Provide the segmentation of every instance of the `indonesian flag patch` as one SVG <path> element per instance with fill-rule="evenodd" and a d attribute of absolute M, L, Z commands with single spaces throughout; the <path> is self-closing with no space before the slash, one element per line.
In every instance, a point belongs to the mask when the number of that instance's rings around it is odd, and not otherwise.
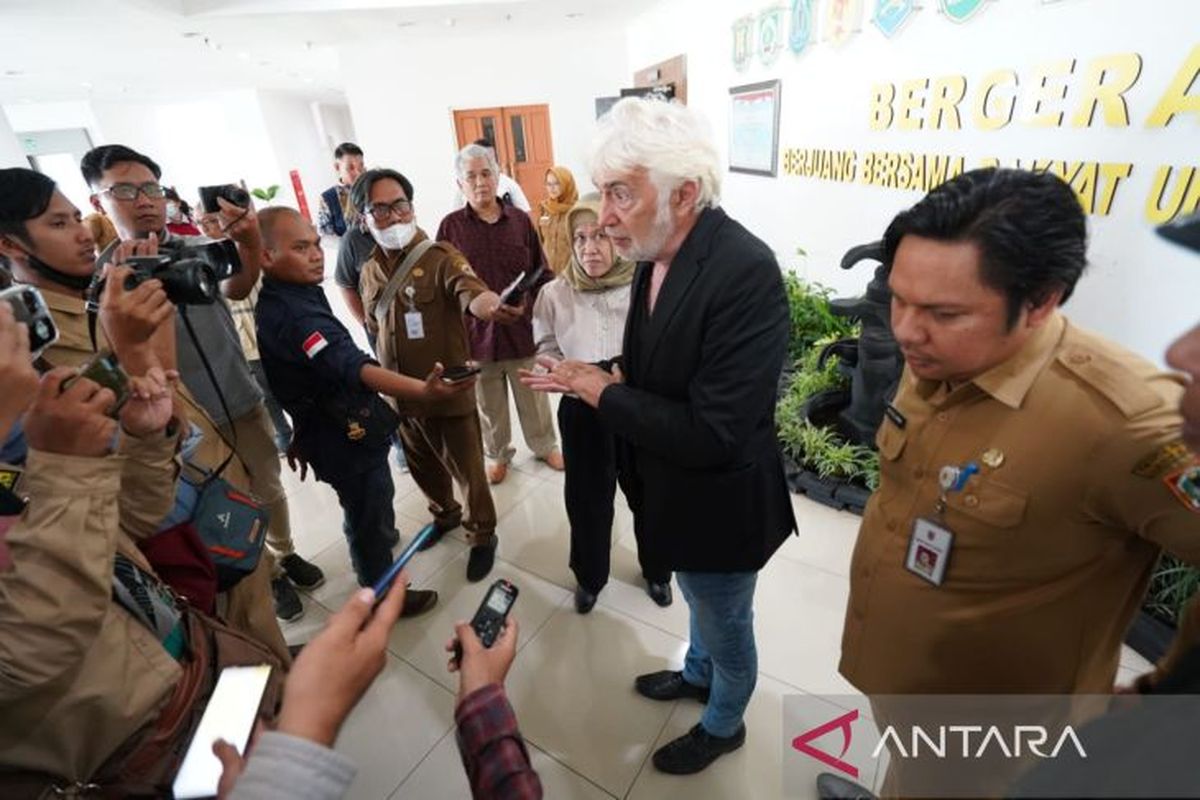
<path fill-rule="evenodd" d="M 315 331 L 308 336 L 303 342 L 302 347 L 306 355 L 309 359 L 313 359 L 324 349 L 328 346 L 328 342 L 325 338 L 319 331 Z"/>

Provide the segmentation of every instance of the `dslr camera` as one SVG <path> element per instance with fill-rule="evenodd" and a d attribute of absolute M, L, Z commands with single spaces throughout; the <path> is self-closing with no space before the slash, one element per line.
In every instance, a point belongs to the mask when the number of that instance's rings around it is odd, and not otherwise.
<path fill-rule="evenodd" d="M 242 270 L 234 242 L 228 239 L 191 244 L 178 244 L 171 242 L 162 245 L 159 255 L 130 257 L 126 262 L 133 272 L 125 278 L 125 290 L 131 290 L 146 280 L 157 279 L 161 282 L 168 298 L 174 305 L 201 305 L 214 303 L 220 295 L 219 282 Z M 98 271 L 88 294 L 89 305 L 97 309 L 106 279 Z"/>

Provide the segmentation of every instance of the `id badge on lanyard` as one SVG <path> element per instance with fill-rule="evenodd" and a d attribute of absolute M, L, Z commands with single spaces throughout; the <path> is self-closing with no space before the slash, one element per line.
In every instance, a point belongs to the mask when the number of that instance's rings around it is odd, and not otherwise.
<path fill-rule="evenodd" d="M 932 515 L 917 518 L 914 522 L 907 553 L 905 566 L 909 571 L 937 587 L 942 585 L 953 547 L 954 533 L 945 525 L 944 520 L 948 494 L 960 491 L 965 487 L 970 477 L 979 471 L 978 465 L 972 462 L 961 467 L 949 465 L 942 468 L 938 476 L 940 493 Z"/>
<path fill-rule="evenodd" d="M 414 299 L 415 291 L 414 286 L 410 285 L 405 288 L 405 293 L 407 300 L 408 310 L 404 315 L 406 331 L 406 335 L 409 340 L 416 340 L 423 339 L 425 335 L 423 324 L 423 316 L 416 308 Z"/>

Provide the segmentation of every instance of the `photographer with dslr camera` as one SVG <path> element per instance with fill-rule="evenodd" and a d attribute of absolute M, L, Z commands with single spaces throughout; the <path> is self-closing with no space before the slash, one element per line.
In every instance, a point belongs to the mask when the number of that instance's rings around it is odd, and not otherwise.
<path fill-rule="evenodd" d="M 215 287 L 201 287 L 203 277 L 189 282 L 178 274 L 186 262 L 178 259 L 166 270 L 187 296 L 183 313 L 177 315 L 177 346 L 179 370 L 184 383 L 245 464 L 253 494 L 270 510 L 267 545 L 278 562 L 271 581 L 276 616 L 285 620 L 297 620 L 304 612 L 293 585 L 312 590 L 325 582 L 321 570 L 295 553 L 274 433 L 261 391 L 247 362 L 230 310 L 224 302 L 206 302 L 196 295 L 216 294 Z M 134 255 L 146 257 L 183 248 L 197 249 L 208 240 L 177 236 L 166 230 L 166 199 L 159 166 L 148 157 L 120 144 L 95 148 L 81 159 L 82 175 L 94 192 L 92 202 L 115 222 L 123 243 L 136 242 Z M 216 274 L 224 297 L 237 301 L 248 296 L 259 280 L 262 247 L 257 218 L 243 189 L 222 186 L 217 198 L 222 229 L 236 245 L 236 259 L 225 245 L 230 267 Z M 116 248 L 110 248 L 98 257 L 100 266 L 111 259 Z M 204 249 L 222 253 L 217 245 L 208 244 Z"/>
<path fill-rule="evenodd" d="M 41 356 L 50 366 L 77 367 L 94 358 L 98 350 L 112 350 L 129 374 L 140 374 L 153 363 L 167 370 L 175 369 L 176 351 L 174 311 L 159 280 L 145 280 L 131 290 L 116 292 L 112 308 L 101 307 L 94 346 L 84 297 L 94 277 L 93 240 L 78 211 L 48 177 L 27 168 L 0 169 L 0 261 L 7 265 L 17 282 L 38 288 L 48 308 L 59 338 Z M 291 659 L 268 600 L 271 563 L 261 558 L 256 570 L 216 598 L 221 613 L 231 625 L 268 646 L 286 664 Z M 177 413 L 201 433 L 190 463 L 212 470 L 231 454 L 214 426 L 181 384 L 175 386 Z M 137 245 L 127 243 L 114 258 L 120 266 L 108 267 L 108 275 L 123 287 L 131 272 L 124 255 Z M 251 486 L 239 460 L 234 459 L 223 476 L 242 493 Z"/>

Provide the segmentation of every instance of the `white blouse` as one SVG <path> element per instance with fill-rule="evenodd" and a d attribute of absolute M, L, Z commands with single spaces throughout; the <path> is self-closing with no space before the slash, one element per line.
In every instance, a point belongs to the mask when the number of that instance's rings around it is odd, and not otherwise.
<path fill-rule="evenodd" d="M 577 290 L 560 277 L 543 287 L 534 303 L 533 330 L 537 354 L 596 363 L 622 354 L 623 337 L 630 304 L 631 288 L 629 284 L 601 291 L 583 292 Z"/>

